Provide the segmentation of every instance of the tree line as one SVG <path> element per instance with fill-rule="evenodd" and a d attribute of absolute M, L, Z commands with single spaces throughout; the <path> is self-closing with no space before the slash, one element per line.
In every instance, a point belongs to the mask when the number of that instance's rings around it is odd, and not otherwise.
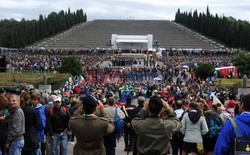
<path fill-rule="evenodd" d="M 178 9 L 175 16 L 175 22 L 179 23 L 188 27 L 191 29 L 216 40 L 223 43 L 227 46 L 229 47 L 240 48 L 248 50 L 250 50 L 250 24 L 248 21 L 238 20 L 232 17 L 218 16 L 218 14 L 214 15 L 210 14 L 209 7 L 207 7 L 206 13 L 202 12 L 198 13 L 197 10 L 188 12 L 182 12 Z"/>
<path fill-rule="evenodd" d="M 25 20 L 24 18 L 20 21 L 18 21 L 14 19 L 5 19 L 0 21 L 0 47 L 16 48 L 20 48 L 24 47 L 44 38 L 46 38 L 65 30 L 73 26 L 73 25 L 87 21 L 87 17 L 86 13 L 84 13 L 82 9 L 71 12 L 69 7 L 68 11 L 64 11 L 62 10 L 58 13 L 54 12 L 50 13 L 47 17 L 42 15 L 39 16 L 39 20 Z"/>

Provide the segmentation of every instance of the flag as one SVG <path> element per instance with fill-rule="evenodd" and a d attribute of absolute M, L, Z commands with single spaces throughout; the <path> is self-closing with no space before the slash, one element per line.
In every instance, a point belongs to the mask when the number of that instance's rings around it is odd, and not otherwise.
<path fill-rule="evenodd" d="M 213 105 L 218 104 L 220 104 L 223 109 L 225 109 L 224 106 L 215 94 L 216 93 L 212 92 L 210 97 L 213 97 Z"/>
<path fill-rule="evenodd" d="M 83 79 L 82 75 L 79 75 L 77 78 L 77 82 L 80 83 L 81 83 Z"/>
<path fill-rule="evenodd" d="M 221 104 L 222 106 L 222 104 L 218 98 L 216 97 L 218 96 L 213 95 L 213 104 Z"/>
<path fill-rule="evenodd" d="M 83 78 L 81 82 L 84 87 L 85 84 L 85 79 Z"/>

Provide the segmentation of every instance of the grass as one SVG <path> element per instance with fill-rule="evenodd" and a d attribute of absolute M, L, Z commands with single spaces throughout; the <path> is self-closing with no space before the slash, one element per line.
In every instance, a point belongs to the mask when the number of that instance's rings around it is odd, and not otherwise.
<path fill-rule="evenodd" d="M 11 86 L 16 85 L 21 83 L 25 83 L 32 84 L 36 87 L 38 87 L 39 84 L 43 84 L 43 74 L 37 73 L 17 73 L 13 74 L 7 73 L 0 73 L 0 86 Z M 68 79 L 70 75 L 68 74 L 49 74 L 48 77 L 48 84 L 54 85 L 60 83 L 64 82 Z"/>
<path fill-rule="evenodd" d="M 216 80 L 216 84 L 223 87 L 230 87 L 238 85 L 238 86 L 242 86 L 242 79 L 235 79 L 237 78 L 230 79 L 226 79 L 220 78 Z M 250 79 L 248 79 L 247 84 L 248 87 L 250 87 Z"/>
<path fill-rule="evenodd" d="M 0 86 L 11 86 L 16 85 L 21 83 L 25 83 L 32 84 L 36 87 L 38 87 L 39 84 L 43 84 L 43 74 L 37 73 L 17 73 L 13 74 L 7 73 L 0 73 Z M 216 85 L 222 87 L 230 87 L 237 86 L 241 87 L 242 85 L 242 79 L 226 79 L 220 78 L 216 80 Z M 55 85 L 57 85 L 64 82 L 68 79 L 70 75 L 68 74 L 49 74 L 48 77 L 48 84 Z M 250 87 L 250 80 L 249 78 L 247 86 Z"/>

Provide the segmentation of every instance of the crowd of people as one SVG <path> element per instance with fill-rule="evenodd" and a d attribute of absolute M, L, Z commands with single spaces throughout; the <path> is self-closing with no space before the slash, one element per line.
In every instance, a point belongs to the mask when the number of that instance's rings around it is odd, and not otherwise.
<path fill-rule="evenodd" d="M 61 55 L 33 55 L 19 54 L 15 53 L 17 54 L 11 54 L 7 55 L 7 70 L 13 68 L 17 71 L 26 72 L 41 72 L 39 73 L 48 72 L 59 71 L 60 65 L 61 67 L 62 59 L 67 56 Z M 79 59 L 83 66 L 90 66 L 92 67 L 96 65 L 96 62 L 101 62 L 108 58 L 106 56 L 102 54 L 103 55 L 90 55 L 92 56 L 86 55 L 81 55 L 77 57 Z"/>
<path fill-rule="evenodd" d="M 231 117 L 236 116 L 242 109 L 242 105 L 246 106 L 246 111 L 250 100 L 243 97 L 241 101 L 237 99 L 235 95 L 228 91 L 221 91 L 206 81 L 198 81 L 194 79 L 186 80 L 187 76 L 181 72 L 174 81 L 175 74 L 168 82 L 157 83 L 155 82 L 149 82 L 113 83 L 99 84 L 86 81 L 77 77 L 72 77 L 57 94 L 40 94 L 36 92 L 23 91 L 20 96 L 7 94 L 1 96 L 1 128 L 2 152 L 6 151 L 6 147 L 9 147 L 10 154 L 17 154 L 18 150 L 24 154 L 32 152 L 36 154 L 47 152 L 53 154 L 58 154 L 57 149 L 59 142 L 61 154 L 67 154 L 67 144 L 69 139 L 73 141 L 76 136 L 76 144 L 74 148 L 74 154 L 92 154 L 94 150 L 101 154 L 115 154 L 117 135 L 116 127 L 114 124 L 118 117 L 124 120 L 124 131 L 125 151 L 133 151 L 134 154 L 144 154 L 146 153 L 165 154 L 169 153 L 170 141 L 173 154 L 178 154 L 178 148 L 183 155 L 191 152 L 199 154 L 198 145 L 203 144 L 205 152 L 209 153 L 213 152 L 219 154 L 223 151 L 228 152 L 230 148 L 229 141 L 225 142 L 220 136 L 222 125 L 225 124 L 230 128 L 230 126 L 227 120 Z M 212 130 L 211 120 L 218 120 L 218 129 Z M 239 125 L 249 127 L 248 125 L 244 124 L 248 120 L 245 120 Z M 218 98 L 220 104 L 215 104 L 214 98 Z M 220 143 L 228 143 L 228 145 L 221 146 Z M 157 145 L 161 141 L 162 145 Z M 116 115 L 116 108 L 118 111 Z"/>
<path fill-rule="evenodd" d="M 0 94 L 0 155 L 9 153 L 10 155 L 27 154 L 39 154 L 66 155 L 68 142 L 74 142 L 73 155 L 89 155 L 93 154 L 104 155 L 116 155 L 116 143 L 124 136 L 124 151 L 131 152 L 135 155 L 160 155 L 172 153 L 174 155 L 180 154 L 187 155 L 188 153 L 210 155 L 210 154 L 221 155 L 233 154 L 234 151 L 250 151 L 249 146 L 245 146 L 246 150 L 230 147 L 238 137 L 248 137 L 250 133 L 250 95 L 237 96 L 233 92 L 217 88 L 214 84 L 212 78 L 202 81 L 195 77 L 195 69 L 201 63 L 211 63 L 214 67 L 231 66 L 231 56 L 211 56 L 207 57 L 197 56 L 179 56 L 163 57 L 164 66 L 143 67 L 126 67 L 122 69 L 111 66 L 103 66 L 97 63 L 102 62 L 108 58 L 103 54 L 97 55 L 84 55 L 78 56 L 84 66 L 82 75 L 69 78 L 60 89 L 50 93 L 41 93 L 37 90 L 22 90 L 21 94 Z M 9 64 L 21 70 L 53 71 L 60 66 L 62 56 L 56 55 L 18 55 L 12 54 L 7 56 L 11 60 Z M 235 127 L 240 131 L 240 136 L 234 134 Z M 117 73 L 121 73 L 120 80 L 116 77 Z"/>
<path fill-rule="evenodd" d="M 142 64 L 143 62 L 134 58 L 129 58 L 131 59 L 126 59 L 112 60 L 112 65 L 115 66 L 125 66 L 140 65 L 144 65 Z"/>
<path fill-rule="evenodd" d="M 214 99 L 216 96 L 211 95 L 210 89 L 209 85 L 203 84 L 198 85 L 205 91 L 199 91 L 198 86 L 192 85 L 174 85 L 155 84 L 136 84 L 132 85 L 120 84 L 107 84 L 101 85 L 87 84 L 80 87 L 80 91 L 77 91 L 78 86 L 71 90 L 69 97 L 59 94 L 41 94 L 35 91 L 30 91 L 24 90 L 19 96 L 11 94 L 0 95 L 0 116 L 1 153 L 5 154 L 7 149 L 10 154 L 43 154 L 58 154 L 58 146 L 60 142 L 60 154 L 67 154 L 67 147 L 68 141 L 73 141 L 76 136 L 76 143 L 74 147 L 74 154 L 115 154 L 116 140 L 119 139 L 117 131 L 118 126 L 116 125 L 117 117 L 124 120 L 124 133 L 125 151 L 133 151 L 134 154 L 165 154 L 169 153 L 170 143 L 172 148 L 172 154 L 178 154 L 178 149 L 183 154 L 187 154 L 191 152 L 198 154 L 203 150 L 207 154 L 228 154 L 232 152 L 230 144 L 235 137 L 229 119 L 234 117 L 244 135 L 249 135 L 249 112 L 250 95 L 243 96 L 239 101 L 234 95 L 229 92 L 219 92 L 215 93 L 222 102 L 215 104 Z M 239 113 L 245 111 L 242 115 Z M 76 84 L 73 79 L 72 83 Z"/>

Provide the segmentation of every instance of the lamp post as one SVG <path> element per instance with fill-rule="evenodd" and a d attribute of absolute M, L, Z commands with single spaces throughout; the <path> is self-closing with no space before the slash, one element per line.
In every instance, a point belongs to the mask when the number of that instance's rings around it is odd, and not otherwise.
<path fill-rule="evenodd" d="M 247 77 L 245 73 L 243 76 L 243 88 L 247 88 Z"/>
<path fill-rule="evenodd" d="M 156 50 L 158 50 L 159 44 L 158 45 L 158 40 L 155 40 L 153 46 L 154 48 L 155 46 Z"/>

